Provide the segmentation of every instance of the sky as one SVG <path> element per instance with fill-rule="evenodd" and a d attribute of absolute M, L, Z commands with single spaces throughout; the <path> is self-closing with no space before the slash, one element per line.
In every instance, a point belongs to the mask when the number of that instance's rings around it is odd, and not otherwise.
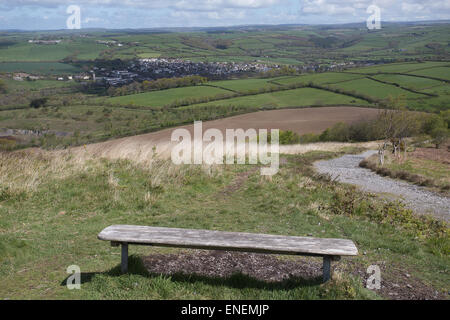
<path fill-rule="evenodd" d="M 80 7 L 80 28 L 107 28 L 111 29 L 132 28 L 196 27 L 204 27 L 265 24 L 326 24 L 360 22 L 365 22 L 371 14 L 367 12 L 367 8 L 373 4 L 381 8 L 381 21 L 403 21 L 446 20 L 450 19 L 450 0 L 285 0 L 0 0 L 0 29 L 45 30 L 67 29 L 66 22 L 70 15 L 66 10 L 71 4 Z"/>

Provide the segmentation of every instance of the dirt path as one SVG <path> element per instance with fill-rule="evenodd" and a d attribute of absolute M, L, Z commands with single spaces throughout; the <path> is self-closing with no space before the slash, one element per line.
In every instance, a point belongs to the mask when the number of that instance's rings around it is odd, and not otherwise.
<path fill-rule="evenodd" d="M 359 186 L 362 190 L 375 193 L 390 194 L 399 197 L 412 209 L 417 213 L 426 214 L 431 214 L 448 222 L 450 221 L 450 199 L 439 195 L 429 191 L 423 187 L 418 186 L 402 181 L 380 176 L 370 170 L 359 167 L 361 161 L 378 152 L 371 150 L 358 155 L 345 155 L 339 158 L 315 163 L 315 167 L 318 172 L 328 174 L 339 181 Z"/>

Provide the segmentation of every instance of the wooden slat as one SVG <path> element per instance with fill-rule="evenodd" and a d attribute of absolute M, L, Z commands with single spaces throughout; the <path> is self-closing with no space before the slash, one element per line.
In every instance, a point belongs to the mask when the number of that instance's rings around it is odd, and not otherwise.
<path fill-rule="evenodd" d="M 115 225 L 105 229 L 97 236 L 101 240 L 124 243 L 187 248 L 238 251 L 269 253 L 288 254 L 305 254 L 323 256 L 350 256 L 357 255 L 358 251 L 355 245 L 351 240 L 337 239 L 325 239 L 305 237 L 299 237 L 259 234 L 214 231 L 141 226 L 121 225 Z"/>

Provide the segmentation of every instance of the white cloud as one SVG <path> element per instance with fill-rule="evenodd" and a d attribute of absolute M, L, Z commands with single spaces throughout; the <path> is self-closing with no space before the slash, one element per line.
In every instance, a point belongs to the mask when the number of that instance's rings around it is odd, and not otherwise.
<path fill-rule="evenodd" d="M 82 12 L 82 18 L 87 25 L 98 27 L 109 27 L 114 26 L 138 28 L 142 27 L 165 26 L 205 26 L 247 24 L 317 23 L 331 23 L 364 22 L 368 16 L 366 9 L 372 4 L 379 6 L 381 11 L 382 20 L 387 21 L 450 19 L 450 0 L 272 0 L 0 0 L 0 11 L 5 18 L 0 22 L 0 28 L 11 28 L 19 23 L 26 24 L 30 15 L 36 26 L 47 15 L 47 22 L 43 26 L 53 25 L 58 29 L 65 20 L 65 8 L 72 4 L 80 5 Z"/>
<path fill-rule="evenodd" d="M 334 16 L 342 16 L 347 14 L 351 14 L 356 16 L 365 15 L 365 11 L 370 5 L 374 4 L 381 8 L 383 16 L 388 17 L 402 17 L 406 19 L 410 18 L 412 20 L 428 12 L 429 16 L 440 14 L 438 15 L 442 16 L 442 14 L 447 15 L 450 19 L 450 0 L 409 0 L 403 1 L 381 0 L 300 0 L 301 13 L 308 15 L 308 14 Z"/>

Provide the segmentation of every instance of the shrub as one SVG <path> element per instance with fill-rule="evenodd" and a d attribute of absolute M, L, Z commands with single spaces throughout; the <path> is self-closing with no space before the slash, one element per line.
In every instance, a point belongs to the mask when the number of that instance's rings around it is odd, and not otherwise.
<path fill-rule="evenodd" d="M 47 105 L 48 99 L 46 98 L 40 98 L 36 99 L 33 99 L 30 103 L 30 107 L 38 109 L 38 108 L 45 107 Z"/>
<path fill-rule="evenodd" d="M 281 145 L 285 145 L 296 144 L 300 143 L 300 137 L 297 133 L 290 131 L 280 131 L 279 141 Z"/>
<path fill-rule="evenodd" d="M 437 149 L 439 149 L 442 144 L 447 140 L 448 140 L 450 136 L 450 132 L 449 129 L 443 126 L 439 127 L 437 127 L 433 129 L 430 133 L 433 139 L 433 143 L 435 144 Z"/>
<path fill-rule="evenodd" d="M 317 134 L 308 133 L 310 134 L 305 134 L 300 137 L 300 143 L 315 143 L 320 141 L 320 135 L 315 135 Z"/>

